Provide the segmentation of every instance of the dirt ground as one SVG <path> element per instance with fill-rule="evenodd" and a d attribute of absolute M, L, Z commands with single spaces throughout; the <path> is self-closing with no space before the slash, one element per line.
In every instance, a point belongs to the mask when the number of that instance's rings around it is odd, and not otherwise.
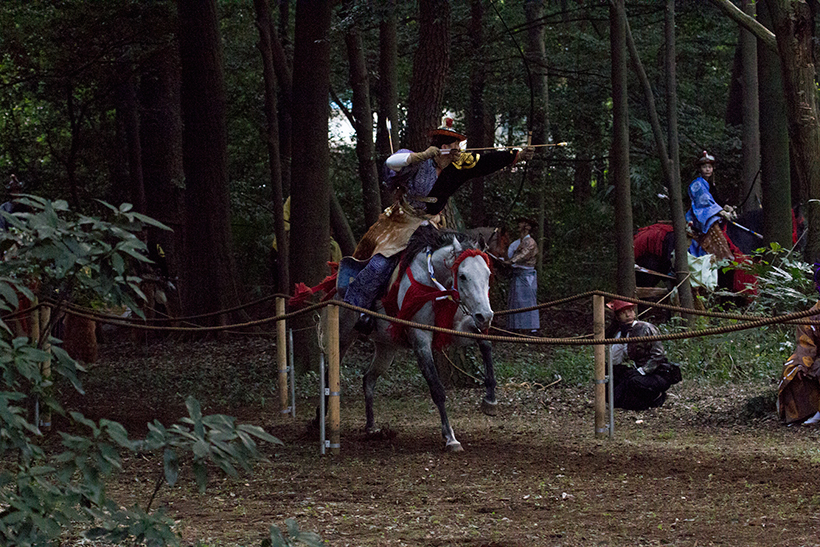
<path fill-rule="evenodd" d="M 183 545 L 260 545 L 271 523 L 284 527 L 285 518 L 295 518 L 302 529 L 316 532 L 332 546 L 458 546 L 462 547 L 706 545 L 820 546 L 820 429 L 807 427 L 783 427 L 774 417 L 773 383 L 718 385 L 686 380 L 672 388 L 664 407 L 642 412 L 616 411 L 614 438 L 595 438 L 592 386 L 507 384 L 499 386 L 499 415 L 487 418 L 478 411 L 481 389 L 449 390 L 448 405 L 451 421 L 465 452 L 444 453 L 437 412 L 421 383 L 381 389 L 376 402 L 376 420 L 392 433 L 377 441 L 363 435 L 364 412 L 358 375 L 348 369 L 343 379 L 341 454 L 320 456 L 317 435 L 306 426 L 316 399 L 300 398 L 298 419 L 279 414 L 275 407 L 274 347 L 266 341 L 242 339 L 227 343 L 154 344 L 146 348 L 122 343 L 101 346 L 101 357 L 84 380 L 89 394 L 68 404 L 97 419 L 104 416 L 124 423 L 136 436 L 144 433 L 144 422 L 157 418 L 167 424 L 180 417 L 185 394 L 207 386 L 224 396 L 217 405 L 203 401 L 204 413 L 226 412 L 263 427 L 285 443 L 263 449 L 270 461 L 256 465 L 254 473 L 231 479 L 212 473 L 207 494 L 199 495 L 189 470 L 174 488 L 163 487 L 153 507 L 164 507 L 177 522 Z M 109 492 L 124 505 L 146 505 L 162 466 L 160 458 L 131 458 Z"/>

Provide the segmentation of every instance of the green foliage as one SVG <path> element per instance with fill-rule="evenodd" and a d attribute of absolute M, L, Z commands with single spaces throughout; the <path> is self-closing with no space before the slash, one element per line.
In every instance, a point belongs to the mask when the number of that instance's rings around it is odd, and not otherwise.
<path fill-rule="evenodd" d="M 275 525 L 271 525 L 269 538 L 262 540 L 262 547 L 296 547 L 297 544 L 303 544 L 309 547 L 322 547 L 324 543 L 320 536 L 314 533 L 301 531 L 296 521 L 292 519 L 286 519 L 287 533 L 285 534 Z"/>
<path fill-rule="evenodd" d="M 176 484 L 185 454 L 192 454 L 191 464 L 201 492 L 207 484 L 207 465 L 214 465 L 231 476 L 250 468 L 250 462 L 262 458 L 256 440 L 282 444 L 259 427 L 236 424 L 234 418 L 222 415 L 203 416 L 198 402 L 190 397 L 186 402 L 189 416 L 168 428 L 157 422 L 149 425 L 150 434 L 143 440 L 131 440 L 122 425 L 106 419 L 95 422 L 75 412 L 66 413 L 51 394 L 52 377 L 43 376 L 41 363 L 52 360 L 52 373 L 65 378 L 79 390 L 83 390 L 77 374 L 82 369 L 52 338 L 47 350 L 34 347 L 27 337 L 13 338 L 7 324 L 0 322 L 0 460 L 6 463 L 0 467 L 0 545 L 56 545 L 65 530 L 84 529 L 84 537 L 118 543 L 127 541 L 154 546 L 179 544 L 171 520 L 160 511 L 151 513 L 149 507 L 122 508 L 105 495 L 105 481 L 121 468 L 121 452 L 163 454 L 162 482 Z M 18 293 L 35 296 L 27 286 L 33 278 L 61 299 L 70 300 L 76 293 L 91 294 L 102 302 L 133 303 L 139 298 L 139 278 L 132 274 L 133 266 L 145 260 L 145 246 L 136 235 L 147 225 L 161 227 L 159 223 L 134 212 L 128 203 L 118 207 L 102 204 L 110 211 L 111 222 L 72 213 L 64 202 L 52 202 L 32 195 L 20 200 L 29 212 L 3 215 L 11 227 L 0 235 L 0 243 L 7 259 L 0 263 L 0 307 L 8 311 L 18 307 Z M 29 417 L 29 405 L 65 415 L 72 425 L 70 430 L 60 432 L 59 450 L 42 448 L 40 425 Z"/>
<path fill-rule="evenodd" d="M 782 326 L 768 326 L 742 331 L 717 335 L 664 342 L 669 359 L 680 364 L 684 378 L 702 378 L 711 380 L 728 381 L 777 378 L 782 370 L 782 364 L 786 361 L 793 350 L 793 336 L 790 329 Z M 661 325 L 662 332 L 669 330 L 677 330 L 676 326 Z"/>
<path fill-rule="evenodd" d="M 758 292 L 757 297 L 750 303 L 749 311 L 768 315 L 789 313 L 811 307 L 817 300 L 817 289 L 813 281 L 813 269 L 811 264 L 804 262 L 792 252 L 774 242 L 767 248 L 761 248 L 753 253 L 751 262 L 746 264 L 732 264 L 737 268 L 754 274 L 758 280 L 757 288 Z"/>
<path fill-rule="evenodd" d="M 123 204 L 118 208 L 100 201 L 113 218 L 107 221 L 71 212 L 66 201 L 51 201 L 28 194 L 17 201 L 29 211 L 16 214 L 1 213 L 11 229 L 0 234 L 0 250 L 5 252 L 4 259 L 0 264 L 0 279 L 37 279 L 42 289 L 40 294 L 62 300 L 76 299 L 79 294 L 90 300 L 97 299 L 138 310 L 134 298 L 144 298 L 138 284 L 140 278 L 129 274 L 135 264 L 148 262 L 145 245 L 137 235 L 144 225 L 169 229 L 160 223 L 133 211 L 131 204 Z"/>

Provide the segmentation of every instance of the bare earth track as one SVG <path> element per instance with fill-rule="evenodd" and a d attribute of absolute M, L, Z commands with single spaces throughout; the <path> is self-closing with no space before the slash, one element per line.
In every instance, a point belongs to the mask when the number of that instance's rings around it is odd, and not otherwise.
<path fill-rule="evenodd" d="M 153 506 L 163 506 L 177 521 L 184 545 L 259 545 L 271 524 L 283 525 L 285 518 L 295 518 L 303 529 L 317 532 L 333 546 L 458 546 L 463 547 L 704 545 L 771 546 L 820 545 L 820 429 L 781 426 L 773 415 L 774 384 L 724 385 L 702 384 L 687 380 L 673 387 L 665 407 L 644 412 L 617 411 L 615 440 L 593 438 L 592 385 L 539 389 L 510 385 L 499 387 L 499 415 L 491 418 L 478 413 L 480 389 L 448 391 L 448 410 L 465 453 L 444 454 L 437 413 L 423 385 L 377 391 L 377 422 L 389 425 L 390 434 L 379 440 L 370 440 L 361 432 L 364 412 L 356 368 L 343 369 L 341 456 L 319 456 L 318 437 L 306 426 L 315 400 L 300 399 L 300 418 L 282 417 L 274 406 L 274 347 L 264 340 L 244 339 L 226 343 L 156 344 L 142 350 L 126 343 L 103 345 L 100 359 L 84 380 L 89 395 L 66 403 L 94 418 L 108 417 L 123 422 L 135 436 L 144 434 L 146 422 L 155 418 L 169 425 L 183 414 L 183 397 L 194 392 L 201 399 L 205 413 L 224 412 L 261 426 L 284 442 L 284 446 L 264 448 L 270 462 L 258 464 L 253 474 L 232 479 L 213 473 L 207 494 L 199 495 L 189 473 L 173 488 L 163 488 Z M 146 506 L 161 468 L 161 460 L 133 459 L 109 490 L 122 504 Z"/>

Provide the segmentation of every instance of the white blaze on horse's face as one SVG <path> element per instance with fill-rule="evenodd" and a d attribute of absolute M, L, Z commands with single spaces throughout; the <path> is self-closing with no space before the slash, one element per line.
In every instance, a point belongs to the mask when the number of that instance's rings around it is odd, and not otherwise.
<path fill-rule="evenodd" d="M 482 256 L 470 256 L 462 261 L 456 273 L 458 293 L 462 302 L 469 312 L 477 331 L 486 331 L 490 326 L 494 313 L 491 307 L 488 293 L 489 289 L 490 270 Z"/>

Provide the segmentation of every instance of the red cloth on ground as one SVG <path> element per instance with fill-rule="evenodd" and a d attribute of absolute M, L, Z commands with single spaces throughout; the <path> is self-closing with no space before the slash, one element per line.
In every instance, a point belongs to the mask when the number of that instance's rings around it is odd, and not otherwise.
<path fill-rule="evenodd" d="M 424 285 L 415 280 L 409 267 L 406 272 L 411 284 L 404 297 L 400 310 L 398 306 L 398 295 L 401 278 L 395 281 L 387 295 L 382 301 L 387 314 L 401 319 L 410 321 L 426 303 L 432 301 L 435 319 L 435 326 L 443 328 L 452 329 L 454 324 L 454 316 L 458 308 L 458 292 L 453 289 L 442 291 L 434 287 Z M 434 332 L 433 349 L 441 349 L 451 343 L 452 338 L 449 334 Z M 389 330 L 394 340 L 400 340 L 406 333 L 407 326 L 395 323 L 391 323 Z M 447 298 L 435 300 L 442 296 Z"/>
<path fill-rule="evenodd" d="M 636 259 L 646 255 L 655 256 L 663 256 L 663 242 L 666 234 L 673 231 L 673 227 L 671 224 L 657 223 L 652 225 L 640 228 L 634 236 L 634 255 Z"/>

